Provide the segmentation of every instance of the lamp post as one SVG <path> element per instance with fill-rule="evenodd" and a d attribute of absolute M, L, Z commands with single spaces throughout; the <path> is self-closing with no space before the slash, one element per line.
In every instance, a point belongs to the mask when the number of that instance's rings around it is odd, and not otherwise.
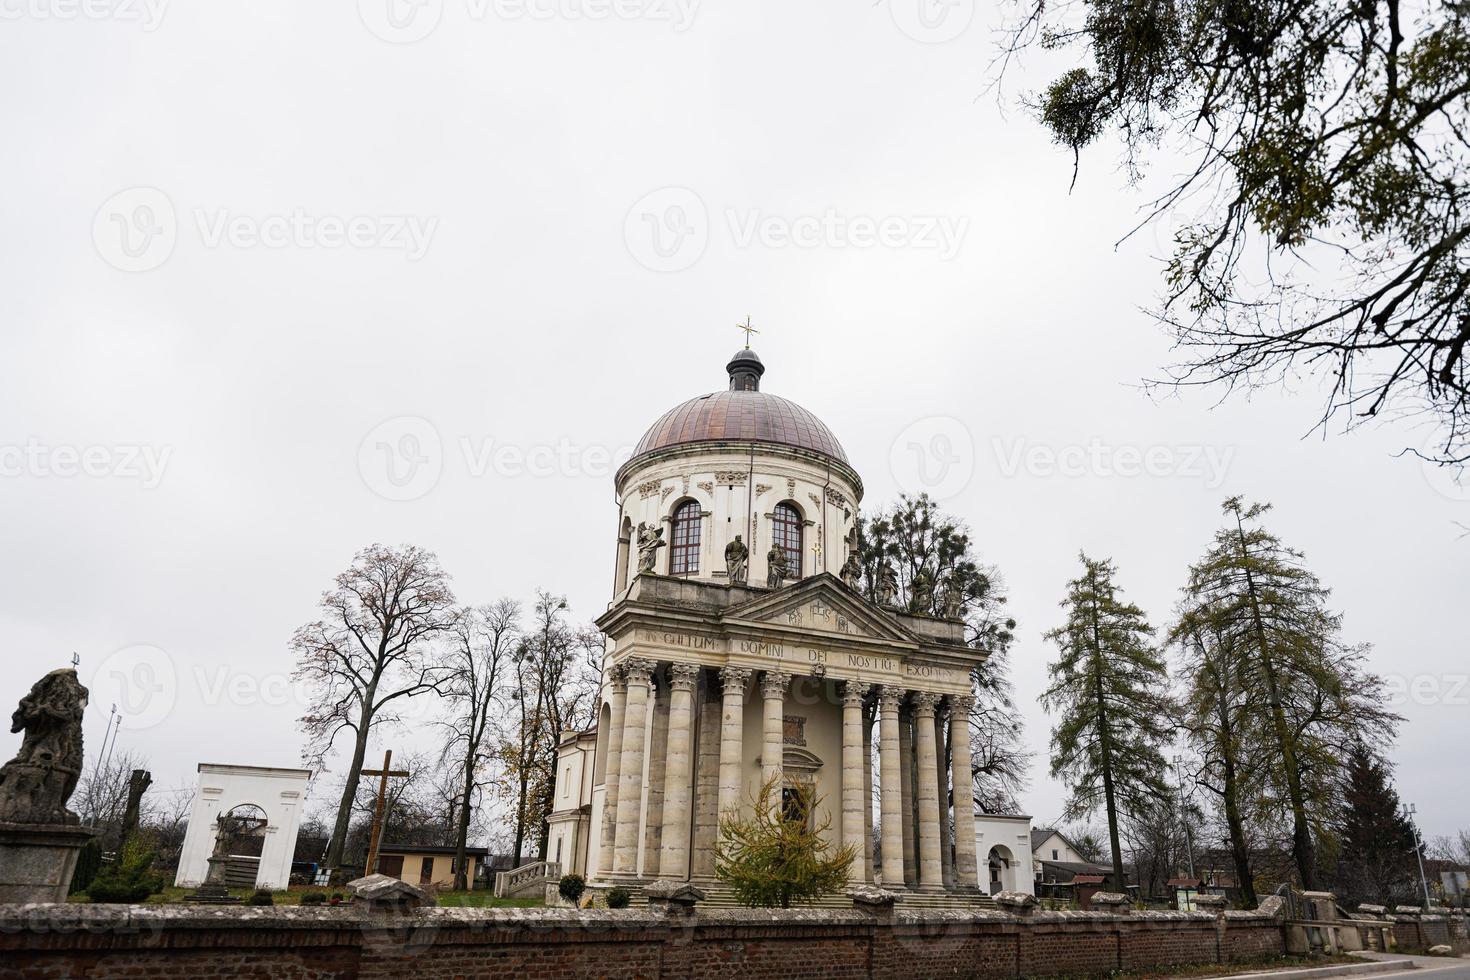
<path fill-rule="evenodd" d="M 1416 858 L 1423 890 L 1426 911 L 1432 904 L 1423 862 L 1423 850 L 1421 838 L 1414 818 L 1416 811 L 1416 804 L 1409 804 L 1408 811 L 1412 830 L 1414 834 Z"/>

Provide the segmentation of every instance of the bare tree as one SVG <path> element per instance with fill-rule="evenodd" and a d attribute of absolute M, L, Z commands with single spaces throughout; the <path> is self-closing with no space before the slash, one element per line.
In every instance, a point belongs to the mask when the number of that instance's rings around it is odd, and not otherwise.
<path fill-rule="evenodd" d="M 433 642 L 454 627 L 454 597 L 436 555 L 413 545 L 395 548 L 374 544 L 357 553 L 351 566 L 336 577 L 334 588 L 321 596 L 322 618 L 298 628 L 290 644 L 299 658 L 295 677 L 307 685 L 313 698 L 300 723 L 309 740 L 304 757 L 319 770 L 343 730 L 352 732 L 353 748 L 326 860 L 328 868 L 339 868 L 369 737 L 376 725 L 396 722 L 405 699 L 437 690 L 443 678 L 434 655 Z"/>
<path fill-rule="evenodd" d="M 455 889 L 468 889 L 466 848 L 475 798 L 482 784 L 482 767 L 489 759 L 485 744 L 499 707 L 504 669 L 519 638 L 521 609 L 519 603 L 507 598 L 488 605 L 463 609 L 458 616 L 444 664 L 448 672 L 441 693 L 450 703 L 450 714 L 444 724 L 451 736 L 443 751 L 443 760 L 457 760 L 459 783 L 458 807 L 455 819 L 456 837 Z"/>

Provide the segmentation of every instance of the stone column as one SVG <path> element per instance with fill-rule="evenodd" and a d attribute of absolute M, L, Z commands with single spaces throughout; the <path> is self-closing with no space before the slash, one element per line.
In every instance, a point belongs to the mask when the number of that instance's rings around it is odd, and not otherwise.
<path fill-rule="evenodd" d="M 861 856 L 866 844 L 863 808 L 864 803 L 863 722 L 863 702 L 869 689 L 869 685 L 848 681 L 843 686 L 843 695 L 841 799 L 841 845 L 855 847 L 857 855 L 854 863 L 855 873 L 852 877 L 864 880 L 864 862 Z"/>
<path fill-rule="evenodd" d="M 749 669 L 727 667 L 719 671 L 723 689 L 723 697 L 719 762 L 719 783 L 718 814 L 721 819 L 738 811 L 741 805 L 742 783 L 744 691 L 752 673 Z"/>
<path fill-rule="evenodd" d="M 881 863 L 883 888 L 890 891 L 903 890 L 905 879 L 903 852 L 901 776 L 899 706 L 905 692 L 898 687 L 885 686 L 880 689 L 880 770 L 882 859 Z"/>
<path fill-rule="evenodd" d="M 782 775 L 784 748 L 784 697 L 791 680 L 791 674 L 767 671 L 762 679 L 763 707 L 762 777 L 763 784 L 775 782 L 771 804 L 775 812 L 779 813 L 782 800 Z"/>
<path fill-rule="evenodd" d="M 916 802 L 914 793 L 915 783 L 914 771 L 913 716 L 910 707 L 901 706 L 899 716 L 899 738 L 901 797 L 901 827 L 903 838 L 903 845 L 905 884 L 911 886 L 918 884 L 918 864 L 914 824 Z"/>
<path fill-rule="evenodd" d="M 956 883 L 959 888 L 980 888 L 974 813 L 973 779 L 971 771 L 971 751 L 969 723 L 973 697 L 951 697 L 949 717 L 951 746 L 951 764 L 954 802 L 956 851 Z M 1030 854 L 1018 856 L 1022 863 L 1023 873 L 1030 875 Z"/>
<path fill-rule="evenodd" d="M 714 851 L 717 839 L 717 808 L 719 789 L 720 718 L 721 706 L 712 672 L 706 672 L 703 690 L 697 699 L 699 706 L 696 734 L 697 750 L 694 807 L 694 833 L 691 848 L 691 872 L 693 876 L 712 876 L 714 872 Z"/>
<path fill-rule="evenodd" d="M 935 741 L 935 708 L 941 696 L 928 692 L 916 692 L 911 696 L 914 705 L 918 763 L 918 783 L 917 787 L 918 813 L 917 829 L 920 885 L 925 890 L 943 890 L 939 827 L 940 811 L 937 795 L 938 780 L 937 753 Z"/>
<path fill-rule="evenodd" d="M 641 817 L 643 841 L 638 867 L 639 877 L 652 877 L 657 876 L 662 837 L 666 775 L 666 754 L 669 732 L 670 692 L 666 684 L 660 685 L 656 677 L 650 688 L 649 707 L 651 714 L 650 732 L 645 750 L 644 811 Z"/>
<path fill-rule="evenodd" d="M 954 862 L 952 829 L 949 814 L 950 799 L 949 784 L 950 769 L 949 758 L 945 750 L 947 725 L 944 708 L 942 704 L 936 711 L 934 725 L 936 749 L 938 757 L 937 772 L 937 784 L 941 861 L 943 886 L 947 889 L 953 889 L 956 883 Z"/>
<path fill-rule="evenodd" d="M 864 777 L 863 798 L 864 836 L 863 856 L 865 881 L 870 883 L 874 882 L 875 866 L 875 848 L 873 832 L 873 813 L 872 809 L 873 793 L 872 738 L 873 729 L 877 719 L 876 702 L 864 711 L 863 728 L 863 773 Z"/>
<path fill-rule="evenodd" d="M 616 810 L 620 777 L 620 760 L 626 700 L 626 677 L 621 665 L 616 665 L 609 669 L 609 714 L 604 775 L 604 795 L 596 870 L 597 877 L 604 878 L 611 874 L 613 866 L 616 820 Z"/>
<path fill-rule="evenodd" d="M 613 871 L 614 876 L 636 876 L 639 847 L 639 828 L 643 799 L 643 778 L 648 704 L 651 678 L 656 664 L 650 660 L 634 659 L 625 662 L 627 690 L 620 760 L 620 782 L 617 803 Z"/>
<path fill-rule="evenodd" d="M 690 872 L 691 794 L 693 734 L 693 703 L 700 669 L 695 665 L 675 664 L 670 669 L 671 690 L 665 768 L 665 786 L 663 800 L 663 822 L 658 870 L 659 877 L 685 879 Z"/>

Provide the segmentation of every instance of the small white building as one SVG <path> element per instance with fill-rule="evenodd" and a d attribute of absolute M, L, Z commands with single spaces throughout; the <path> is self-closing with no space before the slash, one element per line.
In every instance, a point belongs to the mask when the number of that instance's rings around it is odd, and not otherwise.
<path fill-rule="evenodd" d="M 1027 815 L 985 815 L 976 815 L 977 852 L 983 868 L 989 868 L 982 875 L 982 887 L 990 894 L 1006 891 L 1034 894 L 1035 875 L 1033 870 L 1031 817 Z"/>
<path fill-rule="evenodd" d="M 199 764 L 199 788 L 187 828 L 175 884 L 180 887 L 194 887 L 203 883 L 208 873 L 208 860 L 215 848 L 218 816 L 244 810 L 263 812 L 267 823 L 263 830 L 256 888 L 278 890 L 287 888 L 308 785 L 313 772 L 306 770 L 211 764 Z"/>

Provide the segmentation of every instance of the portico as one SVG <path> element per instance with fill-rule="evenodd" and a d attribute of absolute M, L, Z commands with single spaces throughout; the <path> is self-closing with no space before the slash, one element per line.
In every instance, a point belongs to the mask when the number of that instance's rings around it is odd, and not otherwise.
<path fill-rule="evenodd" d="M 593 824 L 611 836 L 613 861 L 601 864 L 594 879 L 625 883 L 661 878 L 700 879 L 710 872 L 717 827 L 696 819 L 703 796 L 714 786 L 716 814 L 750 806 L 767 780 L 781 787 L 812 785 L 819 799 L 817 819 L 829 819 L 834 842 L 858 846 L 853 878 L 918 892 L 978 892 L 967 723 L 974 651 L 962 644 L 961 624 L 913 618 L 874 608 L 829 574 L 771 593 L 643 574 L 599 623 L 611 640 L 605 738 L 600 731 L 603 819 Z M 876 779 L 883 843 L 873 848 L 867 763 L 872 747 L 865 721 L 875 716 L 880 764 Z M 647 741 L 655 726 L 648 707 L 667 703 L 666 738 L 656 745 Z M 661 789 L 662 813 L 656 833 L 648 832 L 650 790 Z M 902 826 L 914 829 L 913 857 L 903 846 Z M 694 708 L 712 699 L 720 704 L 718 717 Z M 911 793 L 901 791 L 904 769 L 914 781 Z M 650 772 L 662 772 L 662 787 L 649 785 Z"/>

